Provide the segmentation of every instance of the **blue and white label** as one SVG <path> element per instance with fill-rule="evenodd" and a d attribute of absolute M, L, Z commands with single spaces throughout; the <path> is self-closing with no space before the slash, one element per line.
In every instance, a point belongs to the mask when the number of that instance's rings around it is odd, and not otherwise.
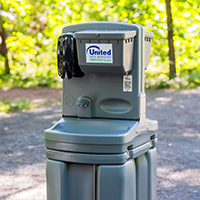
<path fill-rule="evenodd" d="M 87 43 L 85 44 L 86 52 L 86 63 L 113 63 L 113 55 L 112 44 L 99 44 L 101 43 L 95 44 Z"/>

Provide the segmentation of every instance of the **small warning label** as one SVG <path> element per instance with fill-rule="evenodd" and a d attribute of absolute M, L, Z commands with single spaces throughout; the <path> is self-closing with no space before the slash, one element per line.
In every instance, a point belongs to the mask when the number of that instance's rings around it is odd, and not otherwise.
<path fill-rule="evenodd" d="M 124 75 L 123 78 L 123 92 L 132 92 L 132 75 Z"/>

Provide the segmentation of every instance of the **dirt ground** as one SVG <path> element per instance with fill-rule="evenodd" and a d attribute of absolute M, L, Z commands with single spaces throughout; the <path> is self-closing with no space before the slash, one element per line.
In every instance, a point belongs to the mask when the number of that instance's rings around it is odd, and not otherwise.
<path fill-rule="evenodd" d="M 10 90 L 0 90 L 0 100 L 5 97 L 13 100 L 20 97 L 24 97 L 29 98 L 32 104 L 39 105 L 47 105 L 35 109 L 18 111 L 11 114 L 0 113 L 0 200 L 46 200 L 46 188 L 45 169 L 46 161 L 43 134 L 44 130 L 54 124 L 61 116 L 61 106 L 52 103 L 59 101 L 61 96 L 61 90 L 51 89 L 12 89 Z M 158 157 L 157 180 L 157 200 L 200 200 L 200 104 L 200 88 L 197 89 L 176 91 L 170 90 L 151 92 L 147 92 L 147 118 L 158 120 L 159 126 L 159 139 L 157 147 Z"/>
<path fill-rule="evenodd" d="M 61 96 L 62 90 L 47 88 L 14 88 L 8 89 L 10 88 L 6 88 L 4 89 L 0 89 L 0 101 L 5 98 L 10 100 L 11 101 L 19 100 L 19 99 L 23 97 L 28 99 L 30 100 L 30 104 L 37 107 L 42 105 L 46 105 L 53 104 L 61 100 Z"/>

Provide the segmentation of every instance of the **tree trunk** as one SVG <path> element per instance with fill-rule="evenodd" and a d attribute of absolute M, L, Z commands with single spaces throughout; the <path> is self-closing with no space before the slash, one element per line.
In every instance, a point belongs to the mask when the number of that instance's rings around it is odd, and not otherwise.
<path fill-rule="evenodd" d="M 3 26 L 3 21 L 0 15 L 0 34 L 1 40 L 0 49 L 0 53 L 5 59 L 5 74 L 9 74 L 10 72 L 9 62 L 8 57 L 8 49 L 6 45 L 6 36 L 7 38 L 6 32 Z"/>
<path fill-rule="evenodd" d="M 173 34 L 173 22 L 171 10 L 171 4 L 170 6 L 171 0 L 165 0 L 166 4 L 167 19 L 168 31 L 168 38 L 169 54 L 169 66 L 170 64 L 169 71 L 169 75 L 171 79 L 173 77 L 176 76 L 176 70 L 175 53 L 174 45 Z"/>
<path fill-rule="evenodd" d="M 9 64 L 8 53 L 6 53 L 5 62 L 5 74 L 10 74 L 10 69 Z"/>

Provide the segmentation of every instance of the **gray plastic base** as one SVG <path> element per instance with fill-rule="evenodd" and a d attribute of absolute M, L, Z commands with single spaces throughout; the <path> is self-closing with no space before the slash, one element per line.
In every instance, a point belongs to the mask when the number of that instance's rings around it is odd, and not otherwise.
<path fill-rule="evenodd" d="M 47 199 L 50 200 L 96 200 L 156 200 L 156 163 L 157 157 L 156 148 L 154 148 L 134 159 L 128 159 L 127 162 L 121 165 L 97 165 L 75 164 L 67 162 L 55 161 L 51 160 L 47 160 Z"/>

